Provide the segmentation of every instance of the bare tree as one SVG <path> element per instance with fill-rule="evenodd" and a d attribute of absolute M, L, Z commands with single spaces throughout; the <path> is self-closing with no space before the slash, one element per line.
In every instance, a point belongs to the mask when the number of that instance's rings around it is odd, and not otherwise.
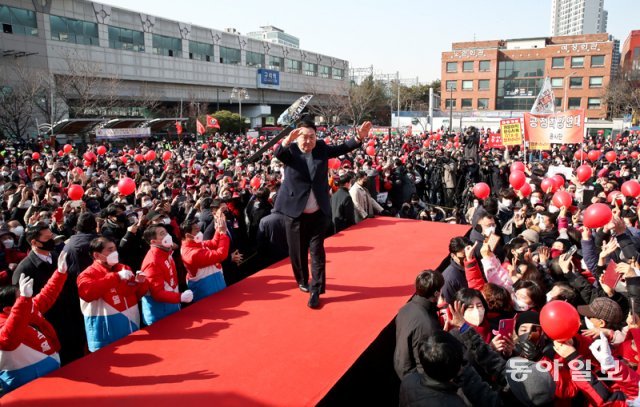
<path fill-rule="evenodd" d="M 353 85 L 349 90 L 347 98 L 348 102 L 346 108 L 346 116 L 353 125 L 360 123 L 370 116 L 378 106 L 387 105 L 384 88 L 384 84 L 375 80 L 370 76 L 364 80 L 358 85 Z"/>
<path fill-rule="evenodd" d="M 311 94 L 315 95 L 308 108 L 313 115 L 322 117 L 325 124 L 330 128 L 345 123 L 347 116 L 349 101 L 348 94 L 350 90 L 348 84 L 333 89 L 330 93 L 322 93 L 312 86 L 309 86 L 307 92 Z"/>
<path fill-rule="evenodd" d="M 0 83 L 9 83 L 13 85 L 0 89 L 0 130 L 8 136 L 16 138 L 23 138 L 28 135 L 28 129 L 35 127 L 35 123 L 33 119 L 34 107 L 34 101 L 40 87 L 38 77 L 33 75 L 29 68 L 21 64 L 16 64 L 13 68 L 4 70 L 0 72 Z"/>
<path fill-rule="evenodd" d="M 620 75 L 612 78 L 603 92 L 604 101 L 607 105 L 610 118 L 618 118 L 625 114 L 629 114 L 640 110 L 640 82 L 631 80 Z"/>

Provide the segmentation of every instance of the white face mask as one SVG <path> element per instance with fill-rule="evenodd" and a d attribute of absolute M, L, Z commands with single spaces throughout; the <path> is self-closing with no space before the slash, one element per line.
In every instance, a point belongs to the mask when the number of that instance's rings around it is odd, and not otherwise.
<path fill-rule="evenodd" d="M 466 322 L 472 325 L 477 327 L 478 325 L 479 327 L 482 322 L 484 317 L 484 309 L 480 309 L 477 308 L 473 309 L 468 309 L 464 311 L 464 313 L 463 317 Z"/>
<path fill-rule="evenodd" d="M 540 222 L 538 225 L 538 226 L 540 230 L 541 231 L 545 231 L 546 229 L 546 224 L 544 222 Z"/>
<path fill-rule="evenodd" d="M 21 225 L 9 230 L 16 235 L 19 238 L 23 235 L 24 231 L 24 227 Z"/>
<path fill-rule="evenodd" d="M 7 240 L 3 240 L 2 243 L 6 249 L 11 249 L 14 247 L 15 243 L 13 239 L 9 239 Z"/>
<path fill-rule="evenodd" d="M 519 312 L 523 312 L 529 310 L 530 306 L 525 302 L 521 300 L 516 298 L 514 301 L 514 309 Z"/>
<path fill-rule="evenodd" d="M 512 200 L 504 199 L 503 198 L 502 203 L 505 207 L 510 208 L 512 204 Z"/>
<path fill-rule="evenodd" d="M 60 203 L 62 199 L 61 196 L 52 196 L 52 200 L 59 204 Z"/>
<path fill-rule="evenodd" d="M 476 208 L 479 206 L 479 202 L 478 201 L 474 201 L 473 203 L 473 207 Z"/>
<path fill-rule="evenodd" d="M 483 231 L 484 236 L 488 237 L 494 233 L 495 231 L 495 226 L 491 226 L 491 227 L 484 228 Z"/>
<path fill-rule="evenodd" d="M 31 200 L 26 200 L 21 207 L 22 209 L 29 208 L 31 206 L 32 202 Z"/>
<path fill-rule="evenodd" d="M 106 261 L 109 266 L 112 266 L 118 264 L 119 260 L 119 255 L 117 251 L 111 253 L 106 257 Z"/>
<path fill-rule="evenodd" d="M 551 292 L 547 292 L 546 295 L 546 301 L 547 303 L 553 300 L 553 295 L 552 297 Z"/>
<path fill-rule="evenodd" d="M 536 204 L 540 203 L 540 198 L 536 197 L 531 197 L 530 201 L 532 205 L 536 205 Z"/>
<path fill-rule="evenodd" d="M 202 243 L 203 239 L 204 236 L 202 232 L 198 232 L 194 237 L 194 241 L 197 243 Z"/>
<path fill-rule="evenodd" d="M 148 208 L 152 206 L 153 205 L 152 201 L 146 201 L 142 203 L 142 208 Z"/>
<path fill-rule="evenodd" d="M 168 225 L 171 223 L 171 222 L 170 218 L 165 217 L 163 220 L 163 224 Z"/>
<path fill-rule="evenodd" d="M 65 177 L 67 174 L 67 172 L 65 171 L 60 171 L 60 175 L 63 177 Z"/>
<path fill-rule="evenodd" d="M 550 205 L 549 206 L 549 212 L 551 213 L 555 213 L 559 212 L 559 208 L 552 204 Z"/>
<path fill-rule="evenodd" d="M 161 243 L 163 247 L 167 248 L 171 248 L 173 244 L 172 236 L 168 234 L 163 238 Z"/>

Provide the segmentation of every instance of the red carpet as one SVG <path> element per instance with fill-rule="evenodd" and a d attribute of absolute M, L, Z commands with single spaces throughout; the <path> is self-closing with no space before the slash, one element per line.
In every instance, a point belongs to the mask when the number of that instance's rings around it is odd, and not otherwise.
<path fill-rule="evenodd" d="M 262 271 L 152 326 L 29 384 L 0 399 L 2 406 L 160 406 L 183 407 L 198 405 L 249 406 L 293 406 L 314 405 L 325 395 L 390 321 L 414 291 L 414 277 L 423 269 L 437 267 L 447 254 L 449 239 L 468 231 L 465 226 L 384 218 L 370 219 L 327 240 L 327 294 L 321 297 L 321 310 L 311 310 L 306 305 L 309 296 L 299 291 L 287 260 Z"/>

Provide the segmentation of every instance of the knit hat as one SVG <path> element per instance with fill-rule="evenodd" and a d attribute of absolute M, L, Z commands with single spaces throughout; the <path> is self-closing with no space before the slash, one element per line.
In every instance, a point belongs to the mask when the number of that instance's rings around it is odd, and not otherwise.
<path fill-rule="evenodd" d="M 522 237 L 530 243 L 535 244 L 539 243 L 539 234 L 535 231 L 531 229 L 526 229 L 519 235 Z"/>
<path fill-rule="evenodd" d="M 549 404 L 553 401 L 556 387 L 552 374 L 537 362 L 531 361 L 521 357 L 513 357 L 507 361 L 505 373 L 508 384 L 513 395 L 525 406 L 541 406 Z"/>
<path fill-rule="evenodd" d="M 523 324 L 528 323 L 540 325 L 540 316 L 538 312 L 534 311 L 526 311 L 517 315 L 515 329 L 516 333 Z"/>
<path fill-rule="evenodd" d="M 597 318 L 606 321 L 608 325 L 611 324 L 617 324 L 622 320 L 623 316 L 622 310 L 619 304 L 609 298 L 603 297 L 598 297 L 592 301 L 589 305 L 579 305 L 577 308 L 579 314 L 590 318 Z"/>

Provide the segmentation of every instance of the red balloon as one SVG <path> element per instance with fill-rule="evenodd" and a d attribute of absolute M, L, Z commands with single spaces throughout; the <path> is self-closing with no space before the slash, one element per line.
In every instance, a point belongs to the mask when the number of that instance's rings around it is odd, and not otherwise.
<path fill-rule="evenodd" d="M 366 149 L 366 153 L 370 156 L 375 156 L 376 152 L 376 151 L 375 147 L 369 146 Z"/>
<path fill-rule="evenodd" d="M 121 160 L 123 164 L 127 164 L 128 160 L 128 157 L 127 156 L 123 156 L 122 155 Z"/>
<path fill-rule="evenodd" d="M 518 190 L 522 195 L 524 197 L 528 197 L 532 192 L 532 188 L 530 184 L 526 183 Z"/>
<path fill-rule="evenodd" d="M 258 176 L 256 176 L 251 179 L 250 184 L 254 189 L 256 189 L 260 188 L 262 181 Z"/>
<path fill-rule="evenodd" d="M 550 339 L 560 341 L 568 341 L 579 332 L 580 324 L 580 317 L 575 307 L 569 303 L 564 301 L 555 300 L 548 303 L 541 309 L 540 316 L 540 323 L 543 330 Z"/>
<path fill-rule="evenodd" d="M 571 195 L 566 191 L 558 191 L 553 195 L 552 200 L 553 205 L 557 207 L 558 208 L 564 207 L 569 208 L 572 204 L 573 199 Z"/>
<path fill-rule="evenodd" d="M 156 153 L 154 150 L 150 150 L 144 155 L 144 159 L 147 161 L 152 161 L 156 159 Z"/>
<path fill-rule="evenodd" d="M 118 183 L 118 189 L 121 195 L 126 196 L 130 195 L 135 192 L 136 186 L 135 181 L 132 179 L 128 177 L 123 177 Z"/>
<path fill-rule="evenodd" d="M 135 154 L 135 150 L 129 150 L 128 153 L 129 155 L 133 156 Z"/>
<path fill-rule="evenodd" d="M 87 151 L 83 156 L 86 161 L 92 162 L 97 160 L 97 156 L 91 151 Z"/>
<path fill-rule="evenodd" d="M 103 155 L 107 152 L 107 148 L 104 146 L 99 146 L 97 149 L 98 156 L 99 155 Z"/>
<path fill-rule="evenodd" d="M 457 135 L 455 136 L 454 137 L 454 142 L 459 142 L 459 136 Z"/>
<path fill-rule="evenodd" d="M 474 185 L 473 190 L 474 195 L 479 199 L 486 199 L 490 194 L 490 187 L 485 183 L 481 182 Z"/>
<path fill-rule="evenodd" d="M 632 153 L 631 151 L 631 156 L 633 159 L 637 159 L 640 155 L 640 153 L 637 151 L 633 151 Z"/>
<path fill-rule="evenodd" d="M 367 146 L 371 146 L 374 147 L 375 145 L 375 140 L 369 140 L 367 144 Z"/>
<path fill-rule="evenodd" d="M 588 156 L 586 152 L 582 150 L 579 150 L 575 152 L 574 156 L 575 160 L 582 161 L 588 158 Z"/>
<path fill-rule="evenodd" d="M 605 154 L 605 157 L 608 162 L 613 163 L 617 158 L 617 154 L 614 152 L 616 151 L 610 151 Z"/>
<path fill-rule="evenodd" d="M 428 148 L 430 143 L 428 140 L 425 140 L 423 144 L 424 149 L 425 148 Z"/>
<path fill-rule="evenodd" d="M 217 147 L 215 148 L 221 149 L 223 147 L 223 143 L 219 141 L 217 142 L 216 142 L 215 146 Z M 206 144 L 204 144 L 203 147 L 204 150 L 206 145 Z"/>
<path fill-rule="evenodd" d="M 66 144 L 63 148 L 64 153 L 69 153 L 73 150 L 73 146 L 69 144 Z"/>
<path fill-rule="evenodd" d="M 588 159 L 593 162 L 593 161 L 597 161 L 599 159 L 601 152 L 598 150 L 590 150 L 588 154 Z"/>
<path fill-rule="evenodd" d="M 631 180 L 624 182 L 621 187 L 621 192 L 622 192 L 624 196 L 636 198 L 640 195 L 640 183 L 637 182 L 639 181 L 634 180 Z"/>
<path fill-rule="evenodd" d="M 266 139 L 267 138 L 263 135 L 261 136 L 260 137 L 260 141 L 265 141 Z"/>
<path fill-rule="evenodd" d="M 92 164 L 92 162 L 90 161 L 85 160 L 84 162 L 84 166 L 86 167 L 90 167 Z"/>
<path fill-rule="evenodd" d="M 516 161 L 510 166 L 511 172 L 518 171 L 524 172 L 525 170 L 525 166 L 522 162 L 518 161 Z"/>
<path fill-rule="evenodd" d="M 40 154 L 38 152 L 34 152 L 32 155 L 32 159 L 35 160 L 39 160 L 40 158 Z"/>
<path fill-rule="evenodd" d="M 460 142 L 456 141 L 455 143 L 454 141 L 454 146 L 456 149 L 460 148 Z"/>
<path fill-rule="evenodd" d="M 619 197 L 619 195 L 622 193 L 619 191 L 611 191 L 607 196 L 607 202 L 612 203 L 614 199 L 618 199 L 616 200 L 621 201 Z"/>
<path fill-rule="evenodd" d="M 61 157 L 64 155 L 64 151 L 63 150 L 59 150 L 58 152 L 58 156 Z"/>
<path fill-rule="evenodd" d="M 136 154 L 134 157 L 134 158 L 136 162 L 140 162 L 144 161 L 144 156 L 141 154 Z"/>
<path fill-rule="evenodd" d="M 328 137 L 324 138 L 324 140 L 325 144 L 330 145 L 332 144 L 331 138 L 329 137 Z"/>
<path fill-rule="evenodd" d="M 576 169 L 576 175 L 578 179 L 581 183 L 583 183 L 587 181 L 592 177 L 593 173 L 592 168 L 588 165 L 585 164 L 580 166 Z"/>
<path fill-rule="evenodd" d="M 564 187 L 565 183 L 565 180 L 563 176 L 559 174 L 557 174 L 552 177 L 551 178 L 551 179 L 554 183 L 556 187 L 556 190 L 562 187 Z"/>
<path fill-rule="evenodd" d="M 588 228 L 599 228 L 604 226 L 610 222 L 613 216 L 611 208 L 607 205 L 603 203 L 596 203 L 591 205 L 584 211 L 583 222 L 584 226 Z"/>
<path fill-rule="evenodd" d="M 162 155 L 162 159 L 165 161 L 169 161 L 171 159 L 172 155 L 173 154 L 169 151 L 164 151 Z"/>
<path fill-rule="evenodd" d="M 74 184 L 69 187 L 67 194 L 70 199 L 74 201 L 81 200 L 84 194 L 84 190 L 82 186 L 77 184 Z"/>
<path fill-rule="evenodd" d="M 208 144 L 204 143 L 203 142 L 202 146 L 201 146 L 203 150 L 207 150 L 209 148 Z"/>
<path fill-rule="evenodd" d="M 557 189 L 555 182 L 550 178 L 547 178 L 543 179 L 540 185 L 542 190 L 545 194 L 550 192 L 554 193 Z"/>
<path fill-rule="evenodd" d="M 521 171 L 515 171 L 510 174 L 509 178 L 509 182 L 511 186 L 512 186 L 514 190 L 519 190 L 526 182 L 526 175 Z"/>
<path fill-rule="evenodd" d="M 78 173 L 76 174 L 81 175 L 85 174 L 84 173 L 82 169 L 83 168 L 77 167 L 72 170 L 72 172 Z"/>
<path fill-rule="evenodd" d="M 332 158 L 328 160 L 328 165 L 330 169 L 337 170 L 340 168 L 341 164 L 340 160 L 336 158 Z"/>

